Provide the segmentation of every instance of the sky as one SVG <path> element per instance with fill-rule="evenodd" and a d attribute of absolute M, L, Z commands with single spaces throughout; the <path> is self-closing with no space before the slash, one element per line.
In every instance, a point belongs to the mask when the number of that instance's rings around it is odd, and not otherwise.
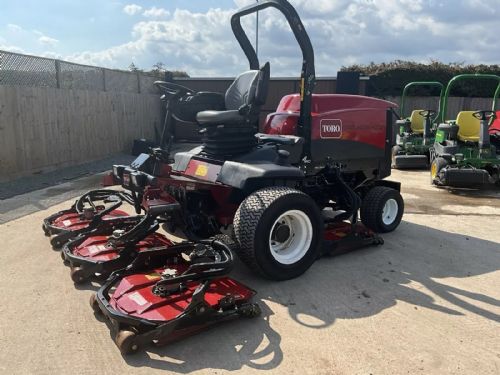
<path fill-rule="evenodd" d="M 4 50 L 56 58 L 86 64 L 126 70 L 132 62 L 138 67 L 146 70 L 161 61 L 170 70 L 183 70 L 192 76 L 233 76 L 249 68 L 248 63 L 231 32 L 230 19 L 235 10 L 255 0 L 38 0 L 0 0 L 0 50 Z M 500 0 L 289 0 L 296 8 L 304 23 L 314 46 L 316 58 L 316 71 L 318 76 L 335 76 L 340 67 L 345 65 L 387 62 L 397 59 L 421 62 L 439 61 L 478 64 L 500 64 L 500 49 L 498 36 L 500 32 Z M 276 10 L 267 10 L 260 13 L 259 32 L 259 58 L 261 62 L 270 61 L 273 76 L 297 76 L 300 72 L 301 54 L 284 18 Z M 251 40 L 255 39 L 255 17 L 249 16 L 243 20 Z"/>

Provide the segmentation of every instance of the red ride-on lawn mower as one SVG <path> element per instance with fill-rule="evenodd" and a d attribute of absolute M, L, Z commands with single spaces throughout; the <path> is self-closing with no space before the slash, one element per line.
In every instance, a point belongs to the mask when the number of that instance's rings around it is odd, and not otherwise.
<path fill-rule="evenodd" d="M 126 268 L 113 273 L 91 302 L 95 311 L 104 313 L 117 333 L 115 342 L 124 353 L 136 351 L 140 345 L 149 342 L 163 343 L 192 333 L 218 322 L 237 316 L 255 316 L 259 309 L 249 302 L 255 292 L 226 277 L 232 263 L 231 247 L 247 266 L 268 279 L 287 280 L 303 274 L 322 253 L 343 252 L 362 246 L 383 243 L 378 234 L 393 231 L 400 223 L 404 209 L 399 183 L 383 180 L 391 174 L 391 153 L 394 104 L 383 100 L 353 95 L 313 95 L 315 83 L 314 51 L 297 11 L 285 0 L 264 0 L 246 7 L 234 14 L 231 21 L 232 29 L 250 64 L 250 70 L 239 75 L 225 94 L 198 92 L 170 82 L 156 82 L 164 93 L 167 109 L 163 139 L 166 148 L 141 155 L 133 166 L 113 166 L 113 175 L 133 197 L 133 206 L 147 213 L 154 193 L 172 206 L 158 216 L 170 233 L 180 229 L 192 243 L 149 249 L 141 247 L 134 237 L 133 262 Z M 303 55 L 300 93 L 284 96 L 275 113 L 268 116 L 262 134 L 257 133 L 260 110 L 266 100 L 270 76 L 269 62 L 260 67 L 257 55 L 241 25 L 241 18 L 273 6 L 284 14 L 297 40 Z M 184 122 L 197 121 L 203 136 L 203 145 L 187 152 L 176 153 L 174 162 L 170 163 L 169 147 L 172 121 L 181 118 Z M 233 237 L 222 241 L 206 240 L 220 235 L 228 232 Z M 113 248 L 113 256 L 120 253 L 120 248 Z M 90 232 L 82 236 L 90 239 Z M 97 274 L 103 270 L 91 269 Z"/>
<path fill-rule="evenodd" d="M 155 168 L 164 172 L 156 176 L 158 187 L 172 196 L 179 204 L 180 209 L 166 217 L 169 230 L 180 229 L 191 239 L 208 238 L 232 227 L 238 254 L 247 265 L 264 277 L 281 281 L 295 277 L 306 271 L 320 254 L 331 250 L 323 246 L 326 239 L 337 238 L 336 247 L 342 248 L 342 242 L 355 246 L 382 243 L 376 233 L 390 232 L 399 225 L 404 207 L 399 183 L 382 180 L 390 174 L 393 116 L 391 110 L 396 104 L 373 98 L 351 95 L 313 95 L 315 81 L 314 52 L 309 38 L 295 9 L 285 0 L 269 0 L 253 4 L 237 12 L 232 18 L 231 23 L 235 36 L 249 60 L 251 70 L 239 75 L 224 95 L 213 93 L 197 93 L 188 88 L 167 82 L 158 82 L 168 100 L 170 111 L 175 115 L 180 105 L 184 115 L 189 107 L 186 103 L 194 103 L 193 114 L 203 134 L 203 145 L 187 152 L 177 153 L 169 172 L 165 165 Z M 241 18 L 269 7 L 280 10 L 288 21 L 302 51 L 303 61 L 300 93 L 284 97 L 275 113 L 268 116 L 263 134 L 257 134 L 260 109 L 266 100 L 270 73 L 269 63 L 260 68 L 257 56 L 241 25 Z M 126 188 L 136 188 L 127 170 L 114 168 Z M 200 112 L 200 103 L 205 103 L 207 110 Z M 215 107 L 225 110 L 209 110 Z"/>
<path fill-rule="evenodd" d="M 188 152 L 177 153 L 173 165 L 169 164 L 168 150 L 140 156 L 134 167 L 114 166 L 113 173 L 126 189 L 134 192 L 137 204 L 143 191 L 157 187 L 178 203 L 179 209 L 164 216 L 169 230 L 181 229 L 189 239 L 196 240 L 211 237 L 229 228 L 237 244 L 237 253 L 246 264 L 265 277 L 282 280 L 298 276 L 307 270 L 319 255 L 331 249 L 324 246 L 326 238 L 338 238 L 337 247 L 382 243 L 376 233 L 390 232 L 399 225 L 404 209 L 399 183 L 384 180 L 390 173 L 393 115 L 395 104 L 374 98 L 352 95 L 313 95 L 315 81 L 314 52 L 309 38 L 295 9 L 285 0 L 270 0 L 251 5 L 234 14 L 231 22 L 234 33 L 249 61 L 251 70 L 239 75 L 225 94 L 199 92 L 170 82 L 158 82 L 167 104 L 166 128 L 162 143 L 169 143 L 168 129 L 173 117 L 195 118 L 203 134 L 203 145 Z M 303 59 L 300 94 L 285 95 L 275 112 L 267 117 L 263 134 L 257 134 L 260 109 L 266 100 L 270 73 L 269 63 L 260 68 L 257 56 L 241 25 L 241 18 L 269 7 L 280 9 L 288 21 L 302 51 Z M 350 224 L 350 232 L 345 230 L 346 221 Z"/>

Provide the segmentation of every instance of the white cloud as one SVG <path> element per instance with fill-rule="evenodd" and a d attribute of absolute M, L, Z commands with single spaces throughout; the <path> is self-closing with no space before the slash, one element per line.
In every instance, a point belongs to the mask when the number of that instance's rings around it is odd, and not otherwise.
<path fill-rule="evenodd" d="M 340 0 L 333 1 L 314 0 L 291 0 L 303 20 L 316 52 L 316 69 L 319 76 L 333 76 L 341 66 L 356 63 L 380 62 L 403 59 L 427 62 L 432 59 L 447 62 L 456 62 L 498 64 L 500 60 L 497 46 L 498 15 L 498 0 Z M 136 23 L 132 30 L 132 38 L 129 42 L 100 51 L 90 51 L 70 56 L 75 61 L 115 67 L 126 67 L 133 61 L 141 68 L 150 68 L 156 61 L 162 61 L 171 69 L 182 69 L 193 75 L 208 75 L 231 76 L 247 68 L 248 64 L 231 32 L 230 19 L 235 10 L 211 9 L 204 13 L 178 9 L 166 20 L 148 20 Z M 285 20 L 277 11 L 265 11 L 261 13 L 260 24 L 259 56 L 262 62 L 269 60 L 274 75 L 296 75 L 300 73 L 301 57 L 297 44 Z M 252 43 L 254 39 L 255 17 L 245 17 L 243 22 Z M 234 0 L 237 7 L 249 4 L 254 0 Z"/>
<path fill-rule="evenodd" d="M 22 27 L 18 26 L 20 25 L 12 24 L 7 24 L 7 29 L 10 31 L 14 32 L 18 32 L 23 31 Z"/>
<path fill-rule="evenodd" d="M 138 13 L 142 10 L 142 7 L 136 4 L 129 4 L 124 6 L 123 11 L 124 12 L 129 15 L 134 15 Z"/>
<path fill-rule="evenodd" d="M 43 45 L 51 47 L 55 47 L 59 42 L 57 39 L 49 37 L 45 35 L 43 35 L 38 38 L 39 43 L 40 43 Z"/>
<path fill-rule="evenodd" d="M 25 51 L 21 48 L 20 47 L 9 44 L 7 44 L 6 40 L 1 37 L 0 38 L 0 50 L 12 52 L 21 53 L 25 53 Z"/>
<path fill-rule="evenodd" d="M 143 16 L 150 18 L 157 18 L 166 17 L 170 15 L 170 12 L 162 8 L 159 8 L 153 7 L 144 11 Z"/>

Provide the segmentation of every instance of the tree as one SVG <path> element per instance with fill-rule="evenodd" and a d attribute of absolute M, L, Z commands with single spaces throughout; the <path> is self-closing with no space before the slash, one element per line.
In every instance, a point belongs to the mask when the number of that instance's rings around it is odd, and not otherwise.
<path fill-rule="evenodd" d="M 129 71 L 134 72 L 140 72 L 143 70 L 139 69 L 133 62 L 129 65 L 129 68 L 128 66 Z"/>

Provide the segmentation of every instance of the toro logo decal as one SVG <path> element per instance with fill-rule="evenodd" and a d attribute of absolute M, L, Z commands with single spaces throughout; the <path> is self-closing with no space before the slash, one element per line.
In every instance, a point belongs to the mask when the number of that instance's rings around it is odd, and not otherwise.
<path fill-rule="evenodd" d="M 320 138 L 325 139 L 337 139 L 341 138 L 342 134 L 342 121 L 339 119 L 324 119 L 320 121 Z"/>

